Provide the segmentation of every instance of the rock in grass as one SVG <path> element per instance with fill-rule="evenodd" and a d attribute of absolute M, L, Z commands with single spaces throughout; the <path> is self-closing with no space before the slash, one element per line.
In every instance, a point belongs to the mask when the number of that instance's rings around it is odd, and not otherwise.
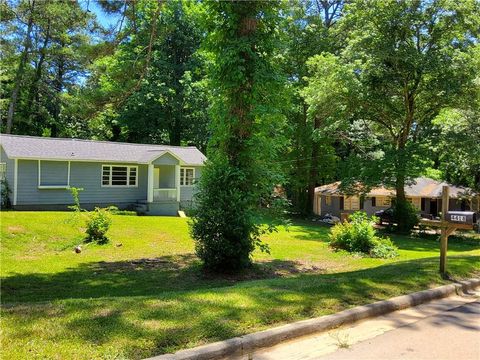
<path fill-rule="evenodd" d="M 82 249 L 80 245 L 76 246 L 74 249 L 75 253 L 81 253 Z"/>

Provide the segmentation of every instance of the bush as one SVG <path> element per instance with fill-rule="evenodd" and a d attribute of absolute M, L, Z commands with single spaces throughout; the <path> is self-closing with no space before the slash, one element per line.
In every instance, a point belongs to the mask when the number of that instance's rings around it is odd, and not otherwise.
<path fill-rule="evenodd" d="M 255 248 L 268 252 L 268 246 L 261 241 L 261 235 L 274 231 L 275 224 L 263 225 L 264 215 L 259 208 L 259 199 L 265 199 L 271 192 L 271 186 L 264 197 L 258 190 L 250 192 L 245 187 L 245 171 L 224 163 L 209 164 L 203 171 L 198 185 L 199 191 L 195 196 L 196 204 L 193 215 L 190 219 L 191 235 L 195 242 L 196 253 L 203 262 L 206 268 L 213 271 L 232 272 L 251 266 L 251 254 Z"/>
<path fill-rule="evenodd" d="M 114 215 L 119 215 L 136 216 L 138 215 L 136 211 L 132 210 L 128 210 L 126 209 L 120 210 L 117 206 L 111 205 L 106 208 L 106 210 L 110 213 Z"/>
<path fill-rule="evenodd" d="M 398 256 L 398 249 L 389 238 L 378 238 L 374 245 L 370 250 L 369 254 L 371 257 L 378 258 L 394 258 Z"/>
<path fill-rule="evenodd" d="M 329 234 L 330 246 L 335 249 L 342 249 L 352 253 L 360 253 L 367 254 L 373 257 L 389 258 L 397 256 L 397 249 L 388 237 L 384 239 L 377 236 L 375 228 L 373 226 L 377 219 L 374 217 L 368 217 L 365 212 L 356 212 L 350 216 L 350 221 L 337 224 L 331 229 L 331 233 Z"/>
<path fill-rule="evenodd" d="M 417 210 L 410 202 L 406 201 L 396 201 L 394 206 L 394 210 L 393 214 L 394 222 L 398 224 L 397 227 L 397 232 L 402 233 L 409 234 L 413 229 L 419 222 L 419 218 Z"/>
<path fill-rule="evenodd" d="M 8 209 L 12 207 L 12 205 L 10 199 L 10 195 L 11 191 L 7 180 L 5 179 L 4 179 L 0 181 L 0 187 L 1 193 L 0 198 L 1 196 L 1 209 Z"/>
<path fill-rule="evenodd" d="M 88 242 L 95 241 L 102 244 L 107 243 L 109 239 L 106 234 L 110 227 L 112 220 L 109 211 L 106 209 L 102 209 L 97 207 L 94 211 L 90 212 L 88 216 L 86 233 L 87 235 L 86 241 Z"/>

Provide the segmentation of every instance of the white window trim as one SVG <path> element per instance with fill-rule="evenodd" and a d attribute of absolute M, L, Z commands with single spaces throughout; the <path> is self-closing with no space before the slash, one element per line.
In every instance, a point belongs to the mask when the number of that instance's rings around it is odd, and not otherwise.
<path fill-rule="evenodd" d="M 41 185 L 41 161 L 43 160 L 38 160 L 38 189 L 69 189 L 70 187 L 70 174 L 71 162 L 66 160 L 67 164 L 67 184 L 65 185 Z M 65 160 L 44 160 L 47 161 L 54 161 L 65 162 Z"/>
<path fill-rule="evenodd" d="M 101 175 L 100 177 L 101 187 L 106 188 L 138 188 L 138 179 L 139 177 L 138 166 L 131 165 L 117 164 L 102 164 L 101 169 Z M 127 169 L 127 185 L 112 185 L 112 167 L 126 167 Z M 110 167 L 109 181 L 109 185 L 104 185 L 103 182 L 103 171 L 104 167 Z M 135 185 L 129 185 L 130 173 L 131 168 L 136 168 Z"/>
<path fill-rule="evenodd" d="M 196 172 L 194 167 L 180 167 L 180 186 L 185 187 L 191 187 L 195 186 L 195 179 Z M 192 179 L 193 183 L 190 185 L 188 185 L 182 184 L 181 170 L 183 169 L 184 170 L 184 174 L 186 174 L 186 170 L 193 170 L 193 174 Z M 186 180 L 186 175 L 184 175 L 184 180 Z"/>
<path fill-rule="evenodd" d="M 17 204 L 17 200 L 18 194 L 17 190 L 18 184 L 18 159 L 14 159 L 14 175 L 13 194 L 13 206 L 16 206 Z"/>

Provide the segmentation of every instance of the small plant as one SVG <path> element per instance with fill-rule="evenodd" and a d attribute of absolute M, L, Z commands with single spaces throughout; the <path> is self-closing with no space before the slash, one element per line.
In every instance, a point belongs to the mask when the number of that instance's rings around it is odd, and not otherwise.
<path fill-rule="evenodd" d="M 8 209 L 12 207 L 12 205 L 10 199 L 10 195 L 11 191 L 7 180 L 3 178 L 0 182 L 1 198 L 1 208 L 4 209 Z"/>
<path fill-rule="evenodd" d="M 336 341 L 339 348 L 347 349 L 348 348 L 351 346 L 349 338 L 349 334 L 345 332 L 343 333 L 339 331 L 337 331 L 330 334 L 330 336 Z"/>
<path fill-rule="evenodd" d="M 89 242 L 95 241 L 101 244 L 106 244 L 109 240 L 106 235 L 111 225 L 112 221 L 111 216 L 108 210 L 96 207 L 94 211 L 90 212 L 88 216 L 86 232 L 87 236 L 86 241 Z"/>
<path fill-rule="evenodd" d="M 72 196 L 74 203 L 74 204 L 67 207 L 75 212 L 81 212 L 82 210 L 80 205 L 79 194 L 80 192 L 84 190 L 83 188 L 71 187 L 70 186 L 69 190 Z"/>
<path fill-rule="evenodd" d="M 398 256 L 397 249 L 389 238 L 381 238 L 377 236 L 376 231 L 373 225 L 377 221 L 376 217 L 370 217 L 364 212 L 356 212 L 349 217 L 349 221 L 337 224 L 332 229 L 329 235 L 330 241 L 330 246 L 335 249 L 342 249 L 352 253 L 358 253 L 367 254 L 373 257 L 390 258 Z"/>
<path fill-rule="evenodd" d="M 64 221 L 74 226 L 78 225 L 79 222 L 81 217 L 82 211 L 84 211 L 81 207 L 79 197 L 79 193 L 84 190 L 82 188 L 70 187 L 69 190 L 72 196 L 73 200 L 73 205 L 68 206 L 69 209 L 72 210 L 71 216 Z"/>

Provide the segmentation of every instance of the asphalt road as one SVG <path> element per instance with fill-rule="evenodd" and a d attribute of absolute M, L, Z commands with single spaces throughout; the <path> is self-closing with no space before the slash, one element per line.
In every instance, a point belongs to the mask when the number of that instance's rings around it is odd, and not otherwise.
<path fill-rule="evenodd" d="M 340 349 L 333 353 L 319 358 L 323 360 L 370 359 L 388 359 L 392 360 L 401 359 L 413 359 L 417 360 L 424 359 L 480 360 L 480 301 L 476 301 L 449 310 L 397 329 L 385 333 L 372 339 L 355 344 L 349 348 Z"/>
<path fill-rule="evenodd" d="M 375 318 L 365 320 L 361 322 L 325 333 L 314 334 L 306 337 L 279 344 L 273 347 L 260 350 L 248 355 L 242 355 L 241 360 L 358 360 L 480 360 L 480 291 L 475 291 L 466 296 L 455 296 L 435 301 Z"/>

